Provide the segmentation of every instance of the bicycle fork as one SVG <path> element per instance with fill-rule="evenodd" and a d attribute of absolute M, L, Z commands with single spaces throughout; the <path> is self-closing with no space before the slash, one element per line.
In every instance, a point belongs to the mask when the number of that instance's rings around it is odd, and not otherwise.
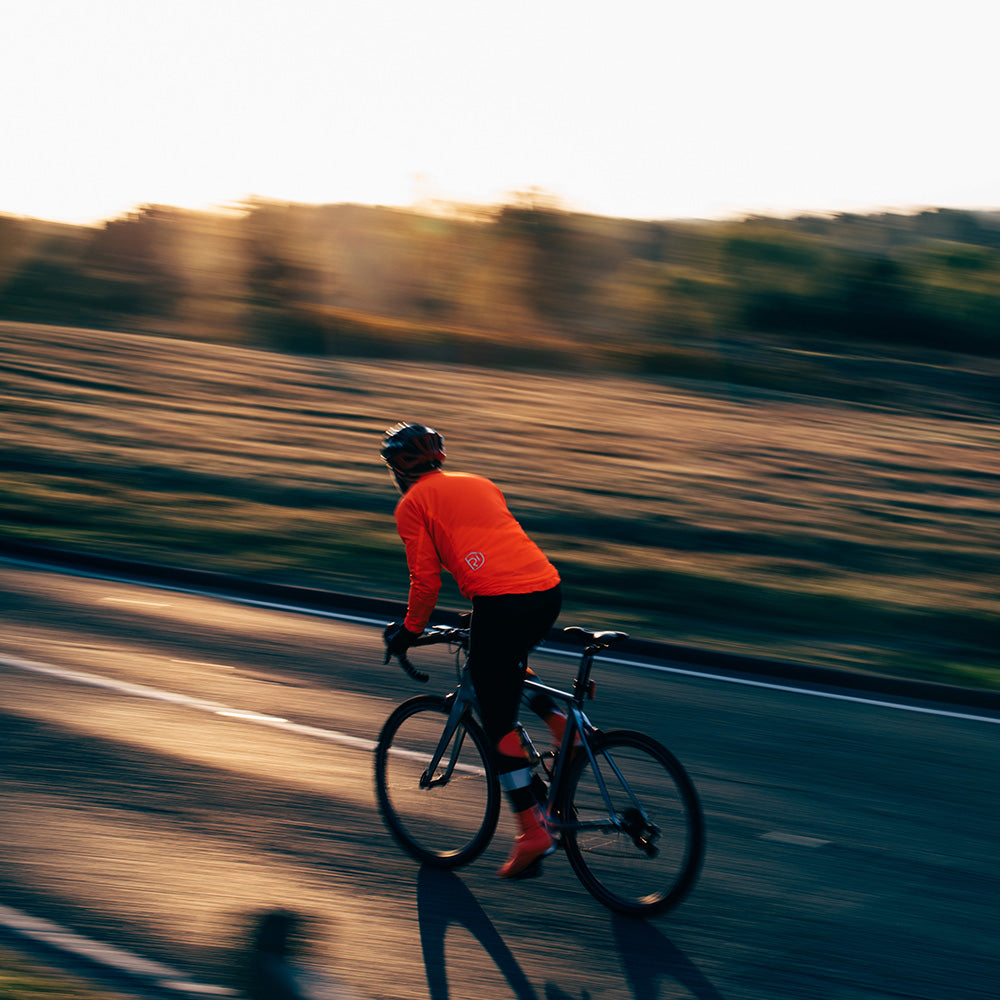
<path fill-rule="evenodd" d="M 464 683 L 454 694 L 449 696 L 451 704 L 447 721 L 437 745 L 426 768 L 419 779 L 419 788 L 426 789 L 447 784 L 454 773 L 465 738 L 465 728 L 461 724 L 463 718 L 475 703 L 475 696 Z M 440 776 L 434 777 L 447 751 L 448 760 Z"/>

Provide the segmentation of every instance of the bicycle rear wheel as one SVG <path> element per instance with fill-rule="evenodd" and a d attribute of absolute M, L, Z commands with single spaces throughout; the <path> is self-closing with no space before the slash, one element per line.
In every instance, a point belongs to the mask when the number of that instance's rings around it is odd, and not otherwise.
<path fill-rule="evenodd" d="M 572 867 L 587 890 L 610 909 L 630 915 L 651 915 L 669 910 L 682 901 L 696 882 L 704 854 L 704 820 L 695 788 L 685 770 L 672 753 L 652 738 L 638 732 L 618 731 L 596 736 L 590 744 L 614 810 L 610 815 L 593 768 L 585 754 L 579 754 L 566 783 L 561 808 L 564 820 L 586 825 L 565 831 L 564 844 Z"/>
<path fill-rule="evenodd" d="M 453 868 L 469 863 L 481 854 L 493 836 L 498 820 L 501 794 L 486 737 L 479 725 L 467 715 L 459 725 L 433 776 L 426 773 L 432 756 L 445 729 L 450 705 L 443 696 L 419 696 L 403 703 L 388 718 L 381 731 L 375 753 L 375 775 L 378 803 L 385 823 L 401 847 L 417 860 L 437 868 Z"/>

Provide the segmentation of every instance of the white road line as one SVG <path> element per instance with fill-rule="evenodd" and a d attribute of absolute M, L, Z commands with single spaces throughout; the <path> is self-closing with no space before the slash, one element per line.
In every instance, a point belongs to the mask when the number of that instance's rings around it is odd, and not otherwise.
<path fill-rule="evenodd" d="M 663 665 L 659 665 L 613 658 L 608 658 L 603 661 L 609 663 L 721 682 L 843 701 L 896 710 L 1000 725 L 1000 716 L 989 716 L 973 714 L 969 712 L 922 706 L 821 690 L 804 688 L 793 685 L 762 681 Z"/>
<path fill-rule="evenodd" d="M 653 664 L 604 655 L 600 662 L 606 665 L 611 664 L 723 683 L 728 683 L 814 697 L 836 700 L 901 711 L 1000 725 L 1000 716 L 987 716 L 964 711 L 913 705 L 907 703 L 802 687 L 794 684 L 771 682 L 662 664 Z M 233 598 L 237 602 L 273 609 L 381 627 L 386 623 L 381 619 L 322 611 L 282 604 L 239 598 Z M 559 649 L 543 645 L 536 652 L 575 659 L 580 655 L 578 651 Z"/>
<path fill-rule="evenodd" d="M 972 712 L 911 705 L 904 702 L 873 698 L 802 687 L 794 684 L 770 682 L 661 664 L 654 664 L 606 656 L 600 662 L 687 677 L 841 701 L 900 711 L 992 724 L 1000 724 L 1000 716 L 979 715 Z M 150 584 L 94 572 L 70 569 L 58 572 L 121 583 L 126 582 L 142 587 L 154 586 L 159 590 L 197 596 L 250 606 L 379 627 L 386 625 L 384 619 L 319 610 L 288 603 L 228 595 L 217 592 L 168 584 Z M 541 646 L 539 652 L 565 657 L 579 657 L 579 652 Z M 51 571 L 53 567 L 27 560 L 9 559 L 4 561 L 25 564 Z"/>
<path fill-rule="evenodd" d="M 231 997 L 237 995 L 236 991 L 229 988 L 189 981 L 181 972 L 160 963 L 134 954 L 116 946 L 92 940 L 68 930 L 50 921 L 30 915 L 0 904 L 0 924 L 19 936 L 86 959 L 99 965 L 135 977 L 151 980 L 160 988 L 190 994 Z"/>
<path fill-rule="evenodd" d="M 771 682 L 662 664 L 653 664 L 610 656 L 603 656 L 600 663 L 617 665 L 723 683 L 734 684 L 788 693 L 841 701 L 900 711 L 1000 725 L 1000 716 L 979 715 L 972 712 L 914 705 L 901 702 L 803 687 L 794 684 Z M 384 619 L 317 610 L 288 604 L 236 597 L 230 598 L 206 592 L 204 596 L 260 607 L 361 624 L 384 627 Z M 539 653 L 576 659 L 580 655 L 578 651 L 553 648 L 544 645 L 538 648 Z M 184 591 L 188 593 L 202 593 L 198 591 Z"/>
<path fill-rule="evenodd" d="M 761 835 L 759 839 L 799 846 L 817 848 L 828 845 L 830 841 L 822 839 L 778 831 L 773 831 L 768 833 Z"/>
<path fill-rule="evenodd" d="M 354 737 L 344 733 L 296 723 L 277 717 L 231 707 L 224 704 L 124 681 L 47 664 L 15 658 L 0 656 L 0 664 L 14 669 L 51 676 L 67 681 L 116 691 L 134 696 L 165 702 L 223 717 L 234 718 L 295 734 L 321 739 L 341 745 L 366 751 L 374 751 L 375 741 Z"/>
<path fill-rule="evenodd" d="M 231 671 L 237 669 L 230 665 L 207 661 L 189 660 L 185 659 L 171 658 L 169 662 L 184 665 L 212 667 L 210 668 L 221 669 Z"/>
<path fill-rule="evenodd" d="M 111 603 L 152 607 L 172 607 L 173 605 L 168 602 L 158 602 L 142 600 L 108 597 L 99 599 L 103 603 Z"/>

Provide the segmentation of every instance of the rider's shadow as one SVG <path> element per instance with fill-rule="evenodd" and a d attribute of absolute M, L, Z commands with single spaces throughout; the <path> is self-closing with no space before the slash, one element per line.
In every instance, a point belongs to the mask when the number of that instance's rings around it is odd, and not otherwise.
<path fill-rule="evenodd" d="M 419 871 L 417 886 L 418 915 L 422 949 L 431 1000 L 450 1000 L 445 954 L 445 937 L 452 924 L 463 926 L 473 935 L 506 979 L 516 1000 L 539 1000 L 538 995 L 525 976 L 512 952 L 496 930 L 479 903 L 458 876 L 451 872 L 436 870 L 425 865 Z M 695 965 L 666 936 L 646 922 L 615 915 L 612 919 L 612 927 L 626 979 L 635 1000 L 659 1000 L 661 981 L 673 981 L 684 987 L 697 1000 L 724 1000 L 723 996 Z M 576 1000 L 555 984 L 548 983 L 545 993 L 546 1000 Z M 580 1000 L 589 1000 L 589 994 L 585 989 Z"/>
<path fill-rule="evenodd" d="M 636 1000 L 659 1000 L 661 980 L 672 980 L 681 985 L 697 1000 L 725 1000 L 716 988 L 682 951 L 653 926 L 645 922 L 616 915 L 612 918 L 612 925 L 626 977 Z"/>
<path fill-rule="evenodd" d="M 436 870 L 425 865 L 419 871 L 417 886 L 418 916 L 422 949 L 431 1000 L 450 1000 L 445 955 L 445 937 L 450 925 L 457 924 L 466 928 L 476 939 L 506 979 L 517 1000 L 539 1000 L 536 993 L 518 964 L 513 954 L 494 927 L 480 905 L 458 876 L 451 872 Z"/>

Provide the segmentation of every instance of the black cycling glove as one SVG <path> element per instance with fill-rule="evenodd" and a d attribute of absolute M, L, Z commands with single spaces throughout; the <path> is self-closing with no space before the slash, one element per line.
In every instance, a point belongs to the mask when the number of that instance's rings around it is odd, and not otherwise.
<path fill-rule="evenodd" d="M 418 639 L 420 634 L 412 632 L 400 623 L 393 622 L 386 626 L 383 634 L 387 656 L 397 656 L 405 652 Z"/>

